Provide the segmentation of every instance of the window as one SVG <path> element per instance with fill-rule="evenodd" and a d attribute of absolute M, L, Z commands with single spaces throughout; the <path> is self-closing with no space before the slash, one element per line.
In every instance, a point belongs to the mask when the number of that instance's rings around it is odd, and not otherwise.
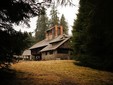
<path fill-rule="evenodd" d="M 49 54 L 53 54 L 53 51 L 50 51 Z"/>
<path fill-rule="evenodd" d="M 61 50 L 61 48 L 56 51 L 59 53 L 68 54 L 68 49 L 66 49 L 62 48 Z"/>
<path fill-rule="evenodd" d="M 47 55 L 47 52 L 45 52 L 45 55 Z"/>

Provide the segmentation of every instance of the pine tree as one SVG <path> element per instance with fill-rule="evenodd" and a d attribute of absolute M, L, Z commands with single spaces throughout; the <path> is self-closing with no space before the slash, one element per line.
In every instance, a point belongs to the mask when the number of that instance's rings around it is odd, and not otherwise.
<path fill-rule="evenodd" d="M 113 51 L 112 53 L 113 47 L 113 38 L 112 40 L 113 32 L 113 23 L 112 25 L 113 19 L 113 13 L 112 9 L 113 7 L 112 0 L 107 1 L 99 0 L 100 1 L 95 0 L 91 1 L 92 0 L 80 0 L 80 5 L 79 12 L 77 16 L 77 20 L 74 21 L 73 32 L 73 39 L 72 37 L 73 44 L 73 48 L 77 59 L 81 61 L 84 65 L 86 65 L 98 68 L 107 69 L 111 70 L 113 63 Z"/>
<path fill-rule="evenodd" d="M 60 25 L 64 26 L 63 27 L 63 32 L 66 34 L 68 34 L 68 23 L 66 21 L 64 14 L 62 14 L 60 21 Z"/>
<path fill-rule="evenodd" d="M 36 41 L 40 41 L 44 39 L 45 37 L 45 32 L 48 28 L 48 18 L 46 14 L 46 13 L 43 15 L 38 16 L 36 27 L 35 34 Z"/>
<path fill-rule="evenodd" d="M 87 31 L 89 26 L 90 20 L 89 20 L 91 16 L 89 16 L 89 12 L 92 10 L 90 6 L 91 5 L 86 5 L 89 4 L 88 0 L 87 1 L 83 1 L 81 0 L 80 3 L 79 13 L 77 14 L 77 18 L 78 19 L 74 20 L 73 31 L 72 29 L 73 36 L 72 41 L 73 39 L 73 43 L 74 51 L 76 55 L 80 55 L 86 53 L 86 48 L 87 38 L 87 34 L 88 36 Z"/>
<path fill-rule="evenodd" d="M 59 23 L 58 11 L 55 6 L 56 5 L 53 5 L 50 12 L 51 19 L 50 20 L 51 25 L 58 25 Z"/>
<path fill-rule="evenodd" d="M 0 45 L 0 54 L 1 52 L 0 57 L 0 65 L 1 63 L 6 65 L 4 65 L 4 66 L 8 65 L 11 61 L 12 63 L 13 55 L 21 55 L 21 54 L 23 51 L 25 49 L 29 47 L 30 47 L 31 43 L 32 45 L 31 35 L 30 34 L 26 32 L 22 33 L 21 31 L 18 32 L 16 31 L 12 28 L 11 28 L 7 30 L 0 30 L 0 37 L 1 35 L 0 42 L 1 40 Z M 5 62 L 8 62 L 8 64 L 3 63 Z"/>

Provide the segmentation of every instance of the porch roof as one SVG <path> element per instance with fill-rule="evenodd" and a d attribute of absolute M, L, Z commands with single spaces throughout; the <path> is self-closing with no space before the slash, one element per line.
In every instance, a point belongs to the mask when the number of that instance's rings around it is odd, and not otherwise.
<path fill-rule="evenodd" d="M 31 55 L 31 50 L 28 49 L 24 51 L 22 55 Z"/>

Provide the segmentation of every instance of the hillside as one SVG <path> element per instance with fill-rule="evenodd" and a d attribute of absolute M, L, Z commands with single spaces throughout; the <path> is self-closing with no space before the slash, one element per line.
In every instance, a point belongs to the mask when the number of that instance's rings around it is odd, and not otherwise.
<path fill-rule="evenodd" d="M 107 72 L 105 71 L 101 71 L 93 69 L 87 67 L 83 67 L 75 65 L 76 61 L 70 60 L 54 60 L 50 61 L 24 61 L 23 63 L 23 61 L 16 64 L 12 65 L 12 69 L 17 71 L 13 74 L 16 75 L 12 77 L 12 79 L 8 77 L 2 80 L 0 85 L 7 85 L 5 84 L 12 85 L 113 85 L 113 73 Z"/>

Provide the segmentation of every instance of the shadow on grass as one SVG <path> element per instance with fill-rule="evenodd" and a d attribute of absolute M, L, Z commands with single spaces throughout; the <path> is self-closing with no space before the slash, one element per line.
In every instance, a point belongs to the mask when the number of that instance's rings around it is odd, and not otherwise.
<path fill-rule="evenodd" d="M 11 80 L 15 78 L 16 76 L 15 71 L 11 69 L 3 68 L 1 68 L 0 71 L 0 80 Z"/>
<path fill-rule="evenodd" d="M 91 68 L 97 70 L 103 71 L 112 72 L 113 74 L 113 69 L 111 67 L 110 69 L 99 66 L 95 66 L 90 64 L 79 62 L 81 61 L 77 61 L 75 62 L 74 63 L 74 64 L 79 66 Z"/>
<path fill-rule="evenodd" d="M 22 75 L 26 73 L 20 72 L 18 72 L 12 69 L 3 68 L 1 69 L 0 70 L 0 85 L 31 85 L 33 84 L 28 84 L 27 80 L 28 81 L 29 81 L 28 78 L 24 79 L 26 78 L 22 79 L 24 78 L 19 78 L 18 75 Z"/>
<path fill-rule="evenodd" d="M 16 78 L 16 74 L 14 70 L 9 69 L 5 68 L 1 68 L 0 71 L 0 85 L 13 85 L 11 82 Z M 9 81 L 10 81 L 10 82 L 9 83 Z"/>
<path fill-rule="evenodd" d="M 76 81 L 72 81 L 69 77 L 69 80 L 68 78 L 64 78 L 63 76 L 53 73 L 52 74 L 40 75 L 29 73 L 24 72 L 16 71 L 12 69 L 0 69 L 0 85 L 78 85 L 78 84 L 74 82 Z M 54 79 L 50 80 L 49 79 L 50 76 L 54 74 L 56 76 L 57 76 L 61 78 L 60 81 L 57 81 L 55 78 L 55 81 Z M 35 77 L 37 76 L 41 77 L 39 78 Z M 47 80 L 46 77 L 46 76 L 48 76 Z M 44 76 L 45 78 L 43 78 Z M 54 80 L 53 82 L 52 80 L 53 80 Z"/>

